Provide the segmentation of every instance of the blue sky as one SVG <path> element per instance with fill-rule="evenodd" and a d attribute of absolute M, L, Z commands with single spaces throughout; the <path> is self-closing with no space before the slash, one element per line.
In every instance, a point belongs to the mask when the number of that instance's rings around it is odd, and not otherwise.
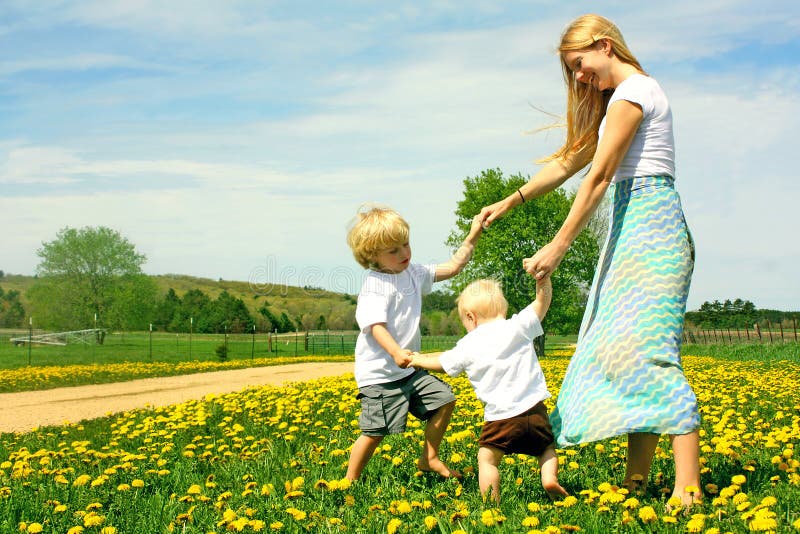
<path fill-rule="evenodd" d="M 555 46 L 563 26 L 580 13 L 599 12 L 618 23 L 635 55 L 669 94 L 676 125 L 677 183 L 699 252 L 689 305 L 694 310 L 705 300 L 745 298 L 762 308 L 799 310 L 800 196 L 795 159 L 800 123 L 800 8 L 795 2 L 673 1 L 666 4 L 618 2 L 424 2 L 54 1 L 23 2 L 4 0 L 0 9 L 0 268 L 7 273 L 34 274 L 38 249 L 63 227 L 107 226 L 118 230 L 148 257 L 145 272 L 316 286 L 355 294 L 362 275 L 345 244 L 346 225 L 363 201 L 390 203 L 410 221 L 415 262 L 444 261 L 451 251 L 443 244 L 453 227 L 464 178 L 498 167 L 507 175 L 536 172 L 535 159 L 548 153 L 562 140 L 561 132 L 525 134 L 552 121 L 536 108 L 562 114 L 565 97 Z"/>

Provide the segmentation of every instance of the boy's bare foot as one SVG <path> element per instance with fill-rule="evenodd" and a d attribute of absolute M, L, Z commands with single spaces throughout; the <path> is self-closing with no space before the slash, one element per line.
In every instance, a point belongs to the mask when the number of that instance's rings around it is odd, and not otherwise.
<path fill-rule="evenodd" d="M 423 472 L 432 472 L 446 478 L 451 478 L 462 479 L 463 475 L 457 471 L 451 469 L 438 458 L 418 460 L 417 465 L 418 469 Z"/>

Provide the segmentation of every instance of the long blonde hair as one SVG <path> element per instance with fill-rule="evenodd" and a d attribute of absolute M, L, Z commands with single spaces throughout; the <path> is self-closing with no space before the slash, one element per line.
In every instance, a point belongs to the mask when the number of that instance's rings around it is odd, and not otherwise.
<path fill-rule="evenodd" d="M 616 57 L 624 63 L 631 64 L 644 73 L 641 65 L 629 49 L 619 29 L 613 22 L 599 15 L 587 14 L 577 18 L 566 28 L 562 34 L 558 50 L 560 54 L 562 69 L 567 88 L 566 141 L 560 149 L 542 161 L 577 157 L 579 162 L 587 165 L 591 160 L 598 145 L 598 130 L 604 116 L 612 91 L 599 92 L 590 85 L 578 82 L 573 71 L 564 59 L 564 52 L 582 50 L 589 48 L 602 39 L 606 39 L 610 44 Z"/>

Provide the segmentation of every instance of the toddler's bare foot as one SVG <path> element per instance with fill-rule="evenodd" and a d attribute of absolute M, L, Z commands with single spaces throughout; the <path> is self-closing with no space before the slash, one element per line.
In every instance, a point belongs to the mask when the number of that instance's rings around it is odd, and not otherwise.
<path fill-rule="evenodd" d="M 568 496 L 570 494 L 556 481 L 549 481 L 547 482 L 543 481 L 543 487 L 549 497 L 553 500 L 559 500 L 564 497 Z"/>
<path fill-rule="evenodd" d="M 418 469 L 423 472 L 431 472 L 436 473 L 445 478 L 455 478 L 459 479 L 463 478 L 463 475 L 457 471 L 451 469 L 437 457 L 432 459 L 422 459 L 418 460 L 417 465 Z"/>

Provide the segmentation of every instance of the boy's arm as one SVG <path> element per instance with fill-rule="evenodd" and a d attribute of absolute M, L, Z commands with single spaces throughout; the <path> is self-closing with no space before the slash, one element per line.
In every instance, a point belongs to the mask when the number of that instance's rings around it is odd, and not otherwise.
<path fill-rule="evenodd" d="M 427 354 L 413 353 L 411 357 L 410 365 L 417 368 L 420 368 L 437 372 L 445 372 L 440 362 L 439 357 L 441 353 L 433 353 Z"/>
<path fill-rule="evenodd" d="M 552 284 L 550 275 L 536 281 L 536 298 L 532 305 L 533 310 L 541 321 L 543 320 L 550 306 L 552 298 Z"/>
<path fill-rule="evenodd" d="M 471 257 L 475 246 L 482 231 L 482 222 L 477 214 L 473 219 L 471 227 L 467 237 L 459 248 L 447 262 L 437 265 L 434 280 L 436 282 L 446 280 L 460 273 Z"/>
<path fill-rule="evenodd" d="M 376 323 L 371 326 L 371 333 L 380 346 L 389 353 L 400 368 L 404 368 L 408 367 L 411 361 L 412 351 L 400 347 L 386 327 L 386 323 Z"/>

